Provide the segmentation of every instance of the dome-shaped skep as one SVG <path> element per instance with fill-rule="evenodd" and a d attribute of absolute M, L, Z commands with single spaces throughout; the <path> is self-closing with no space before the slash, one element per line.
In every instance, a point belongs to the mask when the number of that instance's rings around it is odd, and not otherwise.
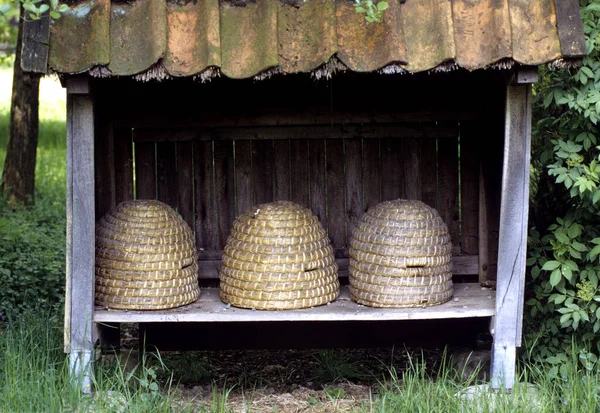
<path fill-rule="evenodd" d="M 452 296 L 451 240 L 446 225 L 436 210 L 419 201 L 407 200 L 384 201 L 371 209 L 364 215 L 359 225 L 353 230 L 351 242 L 349 266 L 350 295 L 353 300 L 361 304 L 376 307 L 418 307 L 435 305 L 448 301 Z"/>
<path fill-rule="evenodd" d="M 95 300 L 97 305 L 118 309 L 155 310 L 177 307 L 194 302 L 199 298 L 198 271 L 195 243 L 192 231 L 183 219 L 169 206 L 161 202 L 153 200 L 123 201 L 112 211 L 101 218 L 96 228 Z"/>
<path fill-rule="evenodd" d="M 289 201 L 279 201 L 271 203 L 258 205 L 241 214 L 233 223 L 233 228 L 224 251 L 222 266 L 220 272 L 220 294 L 223 302 L 239 307 L 266 310 L 277 310 L 306 308 L 325 304 L 336 299 L 339 294 L 338 269 L 330 242 L 317 217 L 309 210 Z"/>

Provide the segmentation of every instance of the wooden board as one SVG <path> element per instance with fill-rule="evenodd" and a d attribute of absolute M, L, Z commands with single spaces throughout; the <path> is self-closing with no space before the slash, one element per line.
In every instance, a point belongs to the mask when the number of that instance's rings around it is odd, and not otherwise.
<path fill-rule="evenodd" d="M 326 203 L 326 183 L 325 160 L 325 140 L 309 141 L 309 148 L 310 154 L 309 158 L 310 182 L 310 203 L 309 207 L 314 214 L 318 217 L 324 228 L 327 228 Z"/>
<path fill-rule="evenodd" d="M 157 189 L 157 199 L 160 201 L 165 203 L 175 209 L 177 209 L 177 201 L 178 195 L 176 157 L 176 143 L 172 142 L 156 142 L 156 167 L 157 181 L 156 185 Z"/>
<path fill-rule="evenodd" d="M 458 198 L 458 139 L 440 139 L 438 142 L 438 180 L 439 212 L 447 226 L 453 245 L 459 245 L 459 221 Z"/>
<path fill-rule="evenodd" d="M 380 155 L 381 157 L 381 196 L 382 200 L 392 200 L 404 197 L 404 184 L 402 174 L 402 155 L 401 140 L 395 138 L 381 139 Z"/>
<path fill-rule="evenodd" d="M 99 219 L 116 206 L 115 171 L 115 153 L 112 123 L 108 121 L 98 113 L 95 120 L 95 149 L 94 147 L 95 163 L 96 217 Z"/>
<path fill-rule="evenodd" d="M 115 195 L 117 204 L 121 202 L 134 199 L 133 178 L 133 159 L 132 132 L 131 128 L 114 128 L 113 132 L 115 152 Z"/>
<path fill-rule="evenodd" d="M 344 159 L 346 180 L 345 178 L 346 202 L 345 215 L 346 221 L 346 246 L 349 247 L 351 237 L 353 229 L 358 225 L 363 214 L 362 197 L 363 188 L 362 175 L 362 141 L 359 139 L 349 139 L 345 141 Z"/>
<path fill-rule="evenodd" d="M 254 205 L 252 171 L 252 142 L 247 140 L 245 141 L 235 141 L 235 166 L 236 206 L 236 217 Z"/>
<path fill-rule="evenodd" d="M 155 148 L 156 144 L 153 142 L 137 142 L 134 147 L 135 153 L 135 166 L 136 188 L 136 199 L 156 199 L 156 160 Z"/>
<path fill-rule="evenodd" d="M 290 200 L 291 196 L 291 185 L 290 162 L 290 140 L 278 140 L 273 142 L 274 158 L 274 180 L 273 184 L 274 200 Z"/>
<path fill-rule="evenodd" d="M 195 230 L 194 219 L 194 194 L 193 171 L 193 146 L 192 142 L 179 142 L 176 149 L 177 163 L 177 210 L 192 230 Z"/>
<path fill-rule="evenodd" d="M 417 200 L 421 200 L 420 165 L 420 140 L 416 138 L 406 138 L 401 141 L 402 149 L 402 175 L 405 199 Z"/>
<path fill-rule="evenodd" d="M 429 138 L 421 141 L 420 171 L 421 189 L 421 200 L 431 207 L 439 209 L 438 187 L 437 154 L 437 139 Z"/>
<path fill-rule="evenodd" d="M 216 233 L 218 227 L 214 224 L 216 220 L 216 216 L 214 199 L 213 172 L 213 161 L 212 142 L 202 141 L 200 142 L 194 142 L 194 173 L 195 189 L 196 245 L 199 252 L 204 251 L 212 251 L 217 250 L 217 240 Z M 203 258 L 199 253 L 199 259 Z"/>
<path fill-rule="evenodd" d="M 216 223 L 217 237 L 216 244 L 216 248 L 220 250 L 224 248 L 228 236 L 235 216 L 234 174 L 233 142 L 214 142 L 214 157 L 215 207 L 217 216 Z M 215 222 L 209 224 L 215 226 Z"/>
<path fill-rule="evenodd" d="M 461 205 L 461 239 L 460 241 L 462 253 L 472 255 L 478 254 L 479 244 L 479 165 L 477 149 L 478 139 L 477 132 L 484 133 L 471 123 L 465 122 L 461 127 L 460 147 Z"/>
<path fill-rule="evenodd" d="M 255 204 L 269 203 L 273 201 L 273 184 L 274 158 L 273 141 L 252 141 L 252 170 L 254 194 L 254 200 Z"/>
<path fill-rule="evenodd" d="M 290 142 L 291 160 L 291 200 L 305 207 L 309 206 L 310 181 L 309 178 L 310 174 L 309 153 L 308 142 L 304 140 L 292 139 Z"/>
<path fill-rule="evenodd" d="M 376 205 L 381 201 L 381 172 L 380 149 L 380 140 L 363 140 L 363 185 L 364 191 L 363 212 L 365 212 Z"/>
<path fill-rule="evenodd" d="M 343 141 L 339 140 L 332 140 L 328 139 L 326 142 L 326 170 L 327 192 L 327 231 L 332 243 L 334 250 L 345 249 L 346 245 L 346 230 L 345 225 L 346 221 L 345 208 L 345 188 L 344 165 L 344 154 Z"/>
<path fill-rule="evenodd" d="M 347 286 L 342 287 L 340 298 L 327 305 L 307 309 L 279 311 L 255 311 L 248 309 L 240 309 L 221 303 L 217 288 L 202 289 L 200 300 L 182 308 L 152 311 L 130 311 L 108 310 L 97 307 L 94 316 L 94 322 L 255 322 L 282 321 L 359 321 L 412 320 L 478 317 L 489 317 L 494 315 L 495 294 L 493 290 L 482 287 L 475 283 L 455 285 L 454 298 L 448 302 L 437 306 L 421 308 L 397 309 L 377 309 L 356 304 L 349 299 Z"/>

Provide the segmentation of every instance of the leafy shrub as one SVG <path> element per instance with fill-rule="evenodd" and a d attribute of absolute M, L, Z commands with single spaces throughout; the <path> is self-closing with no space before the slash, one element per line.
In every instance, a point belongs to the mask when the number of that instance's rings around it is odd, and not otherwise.
<path fill-rule="evenodd" d="M 536 85 L 534 140 L 532 160 L 532 228 L 529 239 L 528 265 L 530 269 L 529 298 L 527 302 L 526 320 L 533 328 L 526 328 L 526 340 L 531 349 L 530 356 L 536 360 L 549 362 L 555 366 L 551 374 L 561 374 L 560 365 L 571 359 L 573 348 L 577 349 L 579 359 L 583 366 L 589 369 L 595 368 L 600 354 L 600 258 L 600 148 L 598 144 L 600 113 L 600 3 L 594 0 L 580 0 L 588 53 L 579 71 L 558 71 L 544 68 L 541 72 L 540 84 Z"/>
<path fill-rule="evenodd" d="M 65 270 L 65 168 L 64 150 L 51 150 L 40 149 L 36 169 L 36 205 L 29 208 L 10 209 L 4 199 L 0 199 L 0 313 L 11 314 L 22 311 L 27 308 L 50 308 L 62 305 L 64 298 Z"/>

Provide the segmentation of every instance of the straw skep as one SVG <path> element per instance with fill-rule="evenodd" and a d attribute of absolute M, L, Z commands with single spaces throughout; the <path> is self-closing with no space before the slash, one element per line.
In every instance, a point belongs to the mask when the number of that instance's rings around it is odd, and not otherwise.
<path fill-rule="evenodd" d="M 453 289 L 452 285 L 451 242 L 447 227 L 436 210 L 419 201 L 407 200 L 384 201 L 368 211 L 353 231 L 349 253 L 350 257 L 349 264 L 350 298 L 361 304 L 376 307 L 389 307 L 393 308 L 429 306 L 444 303 L 452 297 Z"/>
<path fill-rule="evenodd" d="M 161 202 L 153 200 L 123 201 L 112 211 L 101 218 L 96 228 L 95 300 L 97 305 L 118 309 L 139 310 L 153 310 L 177 307 L 194 302 L 199 298 L 198 271 L 195 243 L 192 231 L 182 218 L 169 206 Z"/>
<path fill-rule="evenodd" d="M 310 210 L 288 201 L 279 201 L 271 203 L 258 205 L 244 212 L 235 219 L 225 247 L 220 272 L 220 294 L 222 301 L 237 307 L 265 310 L 278 310 L 306 308 L 325 304 L 336 299 L 339 293 L 338 269 L 330 242 L 318 219 Z"/>

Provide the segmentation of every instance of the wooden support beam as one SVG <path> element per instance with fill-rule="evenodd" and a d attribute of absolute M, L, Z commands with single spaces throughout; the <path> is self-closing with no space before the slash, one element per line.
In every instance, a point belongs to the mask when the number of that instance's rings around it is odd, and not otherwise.
<path fill-rule="evenodd" d="M 95 216 L 94 169 L 94 107 L 91 95 L 80 93 L 80 82 L 75 86 L 76 93 L 71 87 L 71 82 L 67 81 L 67 254 L 67 283 L 65 311 L 65 337 L 68 341 L 67 349 L 70 354 L 70 367 L 72 379 L 86 392 L 91 392 L 92 379 L 93 341 L 94 270 Z"/>
<path fill-rule="evenodd" d="M 492 386 L 496 388 L 503 387 L 512 388 L 515 378 L 515 352 L 521 343 L 526 256 L 528 215 L 531 130 L 531 85 L 507 86 L 505 129 L 505 141 L 501 203 L 498 268 L 495 330 L 492 369 Z"/>

